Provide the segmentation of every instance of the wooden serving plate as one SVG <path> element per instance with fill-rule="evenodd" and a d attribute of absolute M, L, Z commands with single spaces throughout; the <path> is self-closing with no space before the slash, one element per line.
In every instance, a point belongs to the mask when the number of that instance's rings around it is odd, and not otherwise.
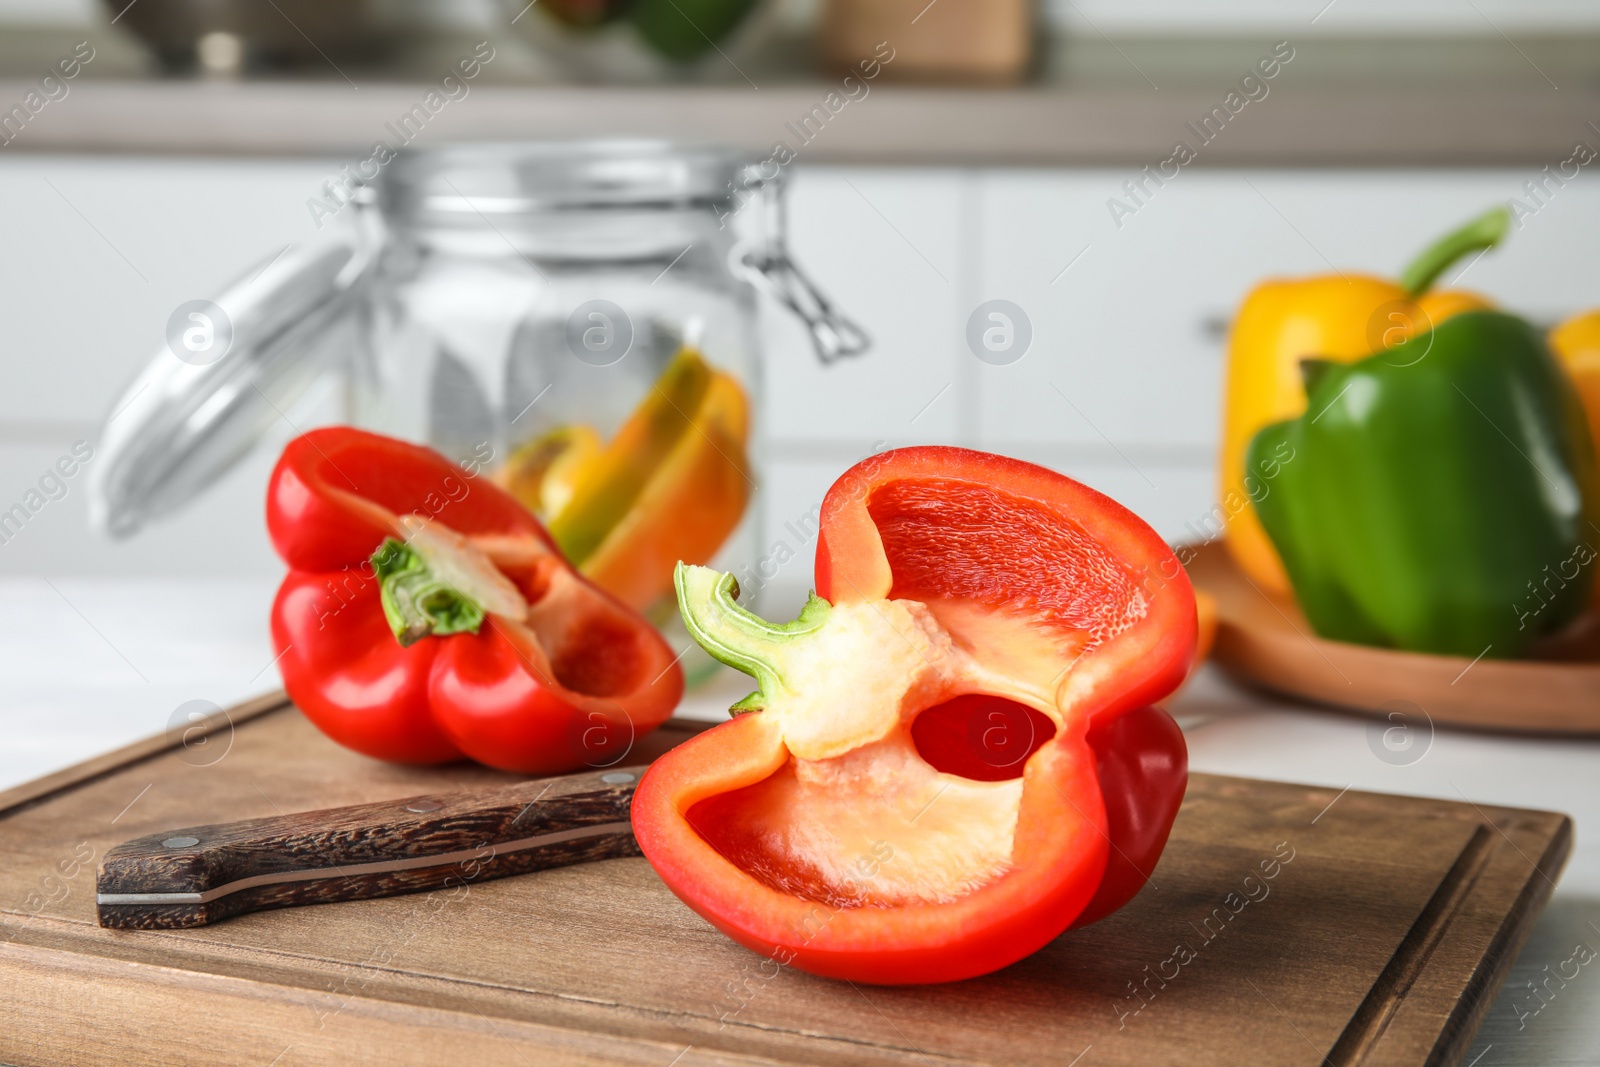
<path fill-rule="evenodd" d="M 1124 910 L 986 978 L 937 986 L 885 988 L 814 978 L 733 944 L 679 902 L 641 858 L 612 859 L 412 895 L 253 913 L 194 930 L 106 930 L 95 922 L 95 866 L 114 844 L 179 827 L 506 784 L 510 777 L 467 764 L 415 769 L 372 762 L 327 742 L 279 695 L 232 710 L 175 738 L 156 738 L 0 795 L 0 1062 L 22 1064 L 518 1065 L 625 1063 L 651 1067 L 722 1065 L 1228 1065 L 1263 1062 L 1290 1067 L 1458 1063 L 1555 883 L 1572 845 L 1571 821 L 1559 814 L 1196 775 L 1151 884 Z M 659 750 L 704 726 L 674 720 L 651 737 Z"/>
<path fill-rule="evenodd" d="M 1395 651 L 1326 640 L 1318 637 L 1295 603 L 1264 592 L 1237 567 L 1223 542 L 1199 545 L 1187 566 L 1193 584 L 1216 600 L 1218 627 L 1212 658 L 1235 677 L 1278 692 L 1337 707 L 1382 715 L 1394 712 L 1413 717 L 1419 708 L 1432 722 L 1501 731 L 1571 734 L 1600 734 L 1600 650 L 1594 641 L 1572 642 L 1560 650 L 1563 660 L 1482 660 Z"/>

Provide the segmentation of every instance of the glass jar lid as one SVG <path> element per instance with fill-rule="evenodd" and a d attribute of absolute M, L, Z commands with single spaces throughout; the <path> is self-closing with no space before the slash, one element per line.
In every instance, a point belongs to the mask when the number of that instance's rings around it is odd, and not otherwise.
<path fill-rule="evenodd" d="M 548 211 L 617 208 L 711 206 L 728 202 L 748 161 L 729 149 L 646 140 L 602 140 L 589 142 L 495 143 L 453 146 L 428 152 L 400 152 L 379 179 L 378 200 L 387 218 L 412 224 L 447 223 L 467 217 L 493 217 Z"/>

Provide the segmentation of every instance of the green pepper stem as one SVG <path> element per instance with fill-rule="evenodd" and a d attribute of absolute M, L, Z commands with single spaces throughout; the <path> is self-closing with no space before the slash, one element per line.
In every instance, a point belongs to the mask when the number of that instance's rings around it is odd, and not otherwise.
<path fill-rule="evenodd" d="M 680 562 L 675 568 L 674 579 L 680 610 L 690 635 L 712 657 L 753 677 L 760 688 L 731 707 L 733 714 L 763 709 L 767 699 L 783 687 L 781 668 L 784 655 L 794 641 L 821 628 L 831 612 L 831 604 L 812 593 L 797 619 L 785 624 L 775 624 L 757 616 L 737 603 L 738 585 L 734 575 Z"/>
<path fill-rule="evenodd" d="M 1312 395 L 1327 373 L 1336 368 L 1339 364 L 1331 360 L 1320 358 L 1307 358 L 1300 360 L 1299 364 L 1304 390 L 1308 398 Z"/>
<path fill-rule="evenodd" d="M 1465 255 L 1496 247 L 1508 233 L 1511 220 L 1510 212 L 1503 205 L 1492 208 L 1442 237 L 1422 251 L 1402 272 L 1399 282 L 1409 295 L 1415 297 L 1427 291 L 1443 272 Z"/>
<path fill-rule="evenodd" d="M 477 633 L 486 615 L 482 606 L 459 590 L 438 578 L 418 553 L 405 543 L 388 537 L 371 558 L 375 575 L 380 579 L 380 601 L 391 630 L 402 647 L 408 647 L 430 634 L 442 636 L 462 632 Z"/>

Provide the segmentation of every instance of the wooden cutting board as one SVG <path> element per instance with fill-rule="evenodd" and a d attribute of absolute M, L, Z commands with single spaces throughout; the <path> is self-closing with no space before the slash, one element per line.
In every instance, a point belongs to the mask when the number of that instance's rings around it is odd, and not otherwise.
<path fill-rule="evenodd" d="M 1456 1064 L 1557 878 L 1571 846 L 1571 820 L 1557 814 L 1196 775 L 1152 885 L 1110 920 L 1063 936 L 1031 958 L 983 979 L 932 987 L 882 988 L 812 978 L 733 945 L 678 902 L 642 859 L 613 860 L 412 896 L 261 913 L 192 931 L 110 932 L 95 925 L 95 861 L 116 842 L 165 829 L 494 784 L 506 778 L 479 767 L 403 768 L 372 762 L 327 742 L 279 696 L 243 706 L 184 738 L 156 738 L 0 795 L 0 1062 L 23 1064 L 526 1064 L 1056 1064 Z M 699 727 L 674 723 L 657 735 L 670 743 Z"/>

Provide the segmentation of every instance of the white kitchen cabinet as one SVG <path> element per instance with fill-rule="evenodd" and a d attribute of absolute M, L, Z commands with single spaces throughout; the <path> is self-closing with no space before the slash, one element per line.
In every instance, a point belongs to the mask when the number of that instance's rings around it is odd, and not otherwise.
<path fill-rule="evenodd" d="M 986 445 L 1003 448 L 1029 443 L 1144 445 L 1209 464 L 1219 425 L 1224 345 L 1220 330 L 1246 291 L 1267 275 L 1351 272 L 1396 273 L 1412 254 L 1461 221 L 1518 193 L 1529 175 L 1518 172 L 1187 172 L 1133 201 L 1121 187 L 1134 173 L 1108 170 L 1072 173 L 1003 172 L 986 175 L 980 207 L 982 299 L 1006 298 L 1023 308 L 1033 323 L 1033 343 L 1028 355 L 1007 366 L 983 366 L 979 374 L 980 436 Z M 1549 320 L 1600 301 L 1600 275 L 1590 261 L 1588 235 L 1600 233 L 1600 185 L 1582 173 L 1509 238 L 1504 248 L 1469 266 L 1460 284 L 1483 289 L 1525 315 Z M 1136 209 L 1116 222 L 1107 204 L 1114 199 Z"/>
<path fill-rule="evenodd" d="M 803 329 L 786 311 L 768 308 L 767 432 L 776 442 L 862 442 L 948 439 L 955 431 L 955 403 L 939 392 L 954 381 L 962 354 L 953 344 L 964 318 L 960 303 L 976 267 L 961 246 L 962 211 L 969 199 L 967 178 L 958 171 L 849 168 L 801 169 L 791 192 L 790 227 L 795 258 L 839 308 L 872 335 L 874 348 L 867 356 L 820 366 Z"/>
<path fill-rule="evenodd" d="M 160 343 L 168 316 L 182 301 L 209 296 L 287 244 L 311 239 L 316 230 L 305 203 L 334 168 L 320 161 L 293 162 L 119 159 L 69 156 L 31 156 L 0 160 L 0 198 L 7 206 L 0 249 L 0 295 L 5 311 L 6 389 L 0 391 L 0 426 L 58 423 L 94 427 L 131 376 Z"/>

